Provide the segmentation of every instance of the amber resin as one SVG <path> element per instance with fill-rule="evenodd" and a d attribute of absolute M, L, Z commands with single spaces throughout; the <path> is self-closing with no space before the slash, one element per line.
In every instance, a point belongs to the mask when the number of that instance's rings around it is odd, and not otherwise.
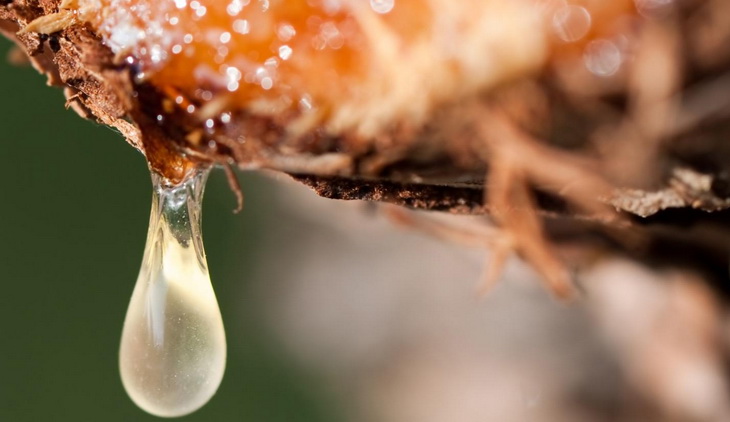
<path fill-rule="evenodd" d="M 298 135 L 323 128 L 327 134 L 373 138 L 396 126 L 422 127 L 436 108 L 481 93 L 496 85 L 539 70 L 552 60 L 566 56 L 581 57 L 589 71 L 600 77 L 610 77 L 618 71 L 626 57 L 630 57 L 632 19 L 641 14 L 649 14 L 664 3 L 646 0 L 599 2 L 587 0 L 467 0 L 456 2 L 445 0 L 176 0 L 160 2 L 148 0 L 66 0 L 55 15 L 43 17 L 24 30 L 48 33 L 82 22 L 89 24 L 121 62 L 135 70 L 137 82 L 152 85 L 165 99 L 156 120 L 163 122 L 166 114 L 187 113 L 199 121 L 200 129 L 211 132 L 212 126 L 229 123 L 232 114 L 243 110 L 249 115 L 275 118 L 291 134 Z M 198 144 L 200 136 L 194 134 L 189 141 Z"/>
<path fill-rule="evenodd" d="M 89 23 L 119 58 L 137 68 L 139 81 L 149 82 L 164 92 L 173 107 L 202 116 L 226 119 L 223 113 L 242 108 L 259 115 L 293 114 L 301 118 L 293 126 L 303 131 L 321 123 L 334 133 L 350 129 L 368 137 L 401 118 L 424 121 L 433 105 L 497 82 L 540 65 L 545 55 L 545 40 L 538 30 L 533 34 L 527 31 L 541 25 L 540 11 L 525 0 L 506 2 L 494 0 L 461 2 L 401 0 L 346 1 L 308 0 L 181 0 L 160 2 L 148 0 L 79 0 L 75 10 L 81 20 Z"/>

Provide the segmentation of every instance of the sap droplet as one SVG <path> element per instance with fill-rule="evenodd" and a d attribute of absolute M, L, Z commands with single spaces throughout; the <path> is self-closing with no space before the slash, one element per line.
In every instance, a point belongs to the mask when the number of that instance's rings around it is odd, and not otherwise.
<path fill-rule="evenodd" d="M 291 56 L 293 52 L 292 48 L 287 45 L 283 45 L 278 48 L 279 57 L 283 60 L 288 60 Z"/>
<path fill-rule="evenodd" d="M 280 41 L 287 42 L 291 40 L 296 34 L 296 29 L 290 24 L 286 23 L 284 24 L 280 24 L 277 30 L 277 35 Z"/>
<path fill-rule="evenodd" d="M 596 76 L 605 77 L 609 77 L 615 74 L 619 69 L 623 62 L 623 54 L 617 45 L 613 41 L 602 39 L 598 39 L 590 42 L 586 47 L 583 57 L 584 63 L 588 70 Z"/>
<path fill-rule="evenodd" d="M 554 13 L 552 22 L 554 31 L 563 42 L 573 42 L 581 39 L 589 32 L 591 25 L 591 16 L 587 9 L 583 7 L 575 5 L 568 5 L 560 8 Z"/>
<path fill-rule="evenodd" d="M 656 18 L 662 17 L 668 14 L 671 10 L 672 6 L 674 6 L 675 0 L 633 0 L 639 13 L 643 16 L 649 18 L 655 17 Z"/>
<path fill-rule="evenodd" d="M 319 35 L 328 47 L 336 50 L 340 48 L 344 45 L 345 39 L 343 35 L 337 26 L 334 22 L 325 22 L 320 28 L 320 33 Z"/>
<path fill-rule="evenodd" d="M 211 91 L 206 90 L 202 90 L 199 95 L 202 100 L 205 101 L 210 101 L 213 99 L 214 95 Z"/>
<path fill-rule="evenodd" d="M 395 4 L 395 0 L 370 0 L 370 5 L 373 11 L 379 14 L 385 14 L 390 12 L 393 8 Z"/>
<path fill-rule="evenodd" d="M 244 1 L 242 0 L 233 0 L 232 2 L 227 5 L 226 10 L 228 15 L 231 16 L 236 16 L 242 11 L 245 6 L 249 4 L 249 0 Z"/>
<path fill-rule="evenodd" d="M 305 94 L 300 98 L 299 103 L 299 107 L 300 111 L 305 112 L 309 112 L 313 110 L 313 101 L 311 96 L 307 94 Z"/>
<path fill-rule="evenodd" d="M 150 224 L 142 265 L 126 317 L 120 346 L 120 372 L 125 389 L 133 401 L 140 407 L 151 414 L 164 417 L 184 416 L 200 408 L 214 395 L 223 377 L 226 359 L 226 340 L 221 316 L 210 280 L 200 231 L 201 205 L 204 187 L 208 171 L 196 171 L 177 186 L 166 186 L 162 177 L 153 173 L 153 197 Z"/>
<path fill-rule="evenodd" d="M 244 35 L 249 33 L 250 31 L 250 26 L 248 21 L 244 19 L 238 19 L 233 22 L 233 30 L 238 33 Z"/>

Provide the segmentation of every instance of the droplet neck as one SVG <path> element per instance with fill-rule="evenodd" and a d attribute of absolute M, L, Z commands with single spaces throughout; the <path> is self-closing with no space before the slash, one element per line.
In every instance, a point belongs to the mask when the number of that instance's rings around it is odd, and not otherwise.
<path fill-rule="evenodd" d="M 201 260 L 205 260 L 202 244 L 201 222 L 202 214 L 202 201 L 206 182 L 210 169 L 195 169 L 185 177 L 181 183 L 173 185 L 162 176 L 155 172 L 151 172 L 153 187 L 152 209 L 150 219 L 150 224 L 148 236 L 156 235 L 163 226 L 177 241 L 184 248 L 189 247 L 191 240 L 196 251 L 203 255 Z M 148 240 L 147 247 L 152 244 Z"/>
<path fill-rule="evenodd" d="M 136 404 L 149 413 L 165 417 L 183 416 L 200 408 L 212 397 L 222 380 L 226 358 L 226 343 L 222 320 L 208 272 L 200 227 L 202 200 L 208 169 L 192 171 L 180 184 L 172 185 L 156 173 L 152 174 L 153 194 L 149 229 L 142 265 L 126 316 L 120 348 L 120 372 L 125 389 Z"/>
<path fill-rule="evenodd" d="M 155 347 L 164 347 L 166 299 L 162 296 L 167 294 L 171 280 L 182 282 L 199 275 L 209 280 L 209 276 L 201 231 L 202 203 L 205 184 L 209 172 L 208 168 L 191 172 L 177 185 L 171 183 L 158 173 L 151 171 L 153 191 L 149 227 L 142 266 L 137 284 L 144 281 L 157 294 L 150 296 L 147 308 L 149 329 Z"/>

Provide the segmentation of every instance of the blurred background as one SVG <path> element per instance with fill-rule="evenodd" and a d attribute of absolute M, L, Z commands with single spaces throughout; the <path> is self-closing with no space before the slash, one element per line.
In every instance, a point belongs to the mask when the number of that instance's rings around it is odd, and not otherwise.
<path fill-rule="evenodd" d="M 151 184 L 144 157 L 109 129 L 81 119 L 74 112 L 65 110 L 62 91 L 45 86 L 45 78 L 29 67 L 14 67 L 6 59 L 11 43 L 0 38 L 0 178 L 4 194 L 0 207 L 0 383 L 0 421 L 140 421 L 157 419 L 137 409 L 124 393 L 118 373 L 117 357 L 123 319 L 141 261 L 149 215 Z M 270 222 L 265 214 L 273 205 L 275 189 L 260 176 L 241 175 L 248 202 L 244 212 L 234 216 L 235 201 L 221 172 L 214 172 L 207 187 L 204 216 L 205 240 L 210 270 L 225 320 L 229 347 L 227 375 L 213 402 L 185 420 L 332 421 L 341 420 L 319 374 L 293 362 L 276 343 L 270 330 L 264 326 L 259 309 L 267 305 L 249 294 L 262 239 Z"/>
<path fill-rule="evenodd" d="M 202 409 L 182 421 L 306 421 L 421 422 L 675 420 L 727 421 L 726 313 L 699 279 L 682 271 L 650 269 L 622 257 L 596 256 L 594 265 L 578 274 L 587 297 L 570 306 L 554 302 L 530 270 L 511 260 L 500 284 L 483 300 L 475 294 L 486 252 L 447 244 L 418 231 L 394 225 L 375 206 L 322 199 L 282 175 L 238 174 L 246 197 L 244 211 L 234 215 L 235 200 L 221 171 L 215 171 L 208 182 L 203 221 L 209 266 L 228 334 L 228 369 L 217 395 Z M 32 69 L 8 65 L 9 41 L 0 41 L 0 245 L 0 421 L 144 421 L 157 419 L 136 408 L 124 392 L 118 373 L 117 354 L 123 319 L 142 258 L 151 194 L 145 159 L 110 129 L 83 120 L 64 108 L 61 90 L 45 87 L 45 80 Z"/>

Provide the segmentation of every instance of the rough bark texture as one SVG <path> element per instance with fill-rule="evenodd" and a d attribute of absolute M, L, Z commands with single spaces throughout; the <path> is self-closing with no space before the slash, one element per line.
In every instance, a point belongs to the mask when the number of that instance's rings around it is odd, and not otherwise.
<path fill-rule="evenodd" d="M 582 60 L 557 55 L 541 71 L 438 107 L 425 126 L 396 125 L 372 140 L 345 133 L 333 135 L 317 130 L 294 136 L 283 129 L 290 116 L 261 117 L 247 110 L 234 111 L 229 124 L 212 134 L 201 129 L 201 121 L 169 105 L 169 95 L 135 79 L 137 68 L 119 61 L 88 26 L 76 23 L 52 33 L 37 24 L 30 31 L 18 32 L 40 17 L 58 12 L 59 0 L 1 0 L 0 5 L 0 30 L 25 50 L 34 66 L 47 75 L 49 84 L 63 87 L 70 107 L 82 116 L 116 128 L 130 144 L 144 153 L 152 167 L 175 182 L 192 166 L 209 163 L 246 168 L 266 168 L 286 172 L 324 197 L 386 202 L 407 207 L 463 214 L 488 214 L 510 234 L 502 249 L 516 251 L 540 271 L 554 290 L 560 291 L 568 276 L 544 239 L 542 216 L 568 216 L 582 222 L 632 254 L 658 239 L 675 238 L 675 245 L 706 243 L 706 236 L 685 235 L 686 214 L 667 210 L 697 209 L 692 224 L 698 227 L 726 227 L 725 221 L 704 213 L 730 209 L 730 143 L 730 7 L 725 0 L 678 0 L 633 21 L 636 26 L 624 33 L 632 55 L 615 76 L 607 79 L 589 73 Z M 713 244 L 724 253 L 728 248 L 725 240 Z"/>
<path fill-rule="evenodd" d="M 403 204 L 420 208 L 484 213 L 475 192 L 483 187 L 484 174 L 494 155 L 489 143 L 512 144 L 506 138 L 528 135 L 521 166 L 565 167 L 579 177 L 588 175 L 617 189 L 601 200 L 635 215 L 648 216 L 666 208 L 691 207 L 711 211 L 728 207 L 725 170 L 727 163 L 728 103 L 730 80 L 726 74 L 730 54 L 725 42 L 730 36 L 727 7 L 722 1 L 682 1 L 657 16 L 641 20 L 642 28 L 629 34 L 637 55 L 624 77 L 606 83 L 587 74 L 581 64 L 556 62 L 542 72 L 455 104 L 442 105 L 425 128 L 397 127 L 374 142 L 347 135 L 335 137 L 315 133 L 293 138 L 284 135 L 281 122 L 241 112 L 227 130 L 210 140 L 198 130 L 198 123 L 182 115 L 159 124 L 155 118 L 165 106 L 162 95 L 149 85 L 134 83 L 134 68 L 119 63 L 89 28 L 79 24 L 48 35 L 14 33 L 37 18 L 58 11 L 58 0 L 4 0 L 0 6 L 0 21 L 3 32 L 26 50 L 36 67 L 49 76 L 49 84 L 64 86 L 69 105 L 81 115 L 117 128 L 128 142 L 145 153 L 153 166 L 173 179 L 194 162 L 236 163 L 242 167 L 271 168 L 300 176 L 321 195 L 349 199 L 373 199 L 398 202 L 405 197 L 420 198 Z M 536 173 L 528 182 L 533 187 L 559 198 L 560 192 L 550 192 L 550 178 Z M 530 154 L 536 147 L 558 151 L 554 163 Z M 513 129 L 496 133 L 488 123 L 496 118 L 508 121 Z M 362 183 L 363 189 L 352 189 L 353 183 Z M 583 162 L 576 164 L 570 154 Z"/>

